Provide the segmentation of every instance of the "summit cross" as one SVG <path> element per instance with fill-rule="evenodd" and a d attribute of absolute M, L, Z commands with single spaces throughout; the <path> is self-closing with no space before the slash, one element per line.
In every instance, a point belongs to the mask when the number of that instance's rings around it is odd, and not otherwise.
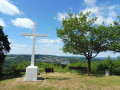
<path fill-rule="evenodd" d="M 33 40 L 32 51 L 31 62 L 31 66 L 34 66 L 34 62 L 35 50 L 35 45 L 36 37 L 47 37 L 47 35 L 43 34 L 36 34 L 36 26 L 37 26 L 35 22 L 34 25 L 34 30 L 33 34 L 31 33 L 21 33 L 22 36 L 33 36 Z"/>
<path fill-rule="evenodd" d="M 35 45 L 36 37 L 47 37 L 47 35 L 43 34 L 36 34 L 36 23 L 34 23 L 34 29 L 33 33 L 21 33 L 22 36 L 33 36 L 33 40 L 32 51 L 31 61 L 31 65 L 26 68 L 26 72 L 25 79 L 23 80 L 28 81 L 37 81 L 37 79 L 38 67 L 36 66 L 34 66 L 34 62 L 35 50 Z"/>

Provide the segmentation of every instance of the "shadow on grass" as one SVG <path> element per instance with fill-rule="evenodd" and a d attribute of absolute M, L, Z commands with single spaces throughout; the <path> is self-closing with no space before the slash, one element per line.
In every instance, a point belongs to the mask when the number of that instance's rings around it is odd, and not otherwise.
<path fill-rule="evenodd" d="M 43 80 L 47 79 L 56 80 L 67 80 L 71 78 L 48 78 L 38 77 L 37 80 Z"/>
<path fill-rule="evenodd" d="M 78 75 L 91 76 L 100 77 L 104 77 L 105 75 L 96 74 L 92 74 L 82 73 L 77 73 L 77 75 Z"/>
<path fill-rule="evenodd" d="M 45 80 L 46 78 L 41 77 L 37 77 L 37 80 Z"/>
<path fill-rule="evenodd" d="M 0 81 L 6 80 L 9 79 L 18 78 L 23 76 L 25 74 L 23 73 L 18 73 L 16 74 L 4 74 L 1 76 L 0 77 Z"/>
<path fill-rule="evenodd" d="M 71 78 L 46 78 L 49 79 L 60 80 L 67 80 Z"/>

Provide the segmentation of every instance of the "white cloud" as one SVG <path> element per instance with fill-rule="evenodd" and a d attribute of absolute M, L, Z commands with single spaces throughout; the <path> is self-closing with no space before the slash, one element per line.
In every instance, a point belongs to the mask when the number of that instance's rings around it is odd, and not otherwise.
<path fill-rule="evenodd" d="M 30 45 L 20 44 L 10 44 L 11 47 L 10 54 L 31 54 L 32 52 L 32 47 Z"/>
<path fill-rule="evenodd" d="M 98 25 L 102 24 L 103 21 L 106 25 L 113 24 L 113 21 L 117 18 L 118 14 L 116 11 L 116 9 L 120 8 L 120 6 L 118 5 L 110 5 L 110 6 L 107 4 L 100 4 L 96 5 L 96 0 L 84 0 L 84 2 L 86 6 L 86 8 L 82 10 L 80 10 L 84 13 L 88 12 L 89 10 L 91 12 L 91 16 L 94 17 L 98 17 L 97 22 L 96 20 L 96 24 L 100 24 Z M 66 13 L 58 13 L 58 16 L 54 18 L 57 19 L 58 21 L 62 21 L 62 19 L 67 17 L 70 16 Z"/>
<path fill-rule="evenodd" d="M 25 36 L 25 38 L 33 39 L 33 36 Z"/>
<path fill-rule="evenodd" d="M 57 43 L 61 43 L 61 39 L 54 39 L 56 40 L 48 39 L 40 39 L 36 42 L 40 43 L 53 44 Z"/>
<path fill-rule="evenodd" d="M 116 6 L 114 5 L 110 6 L 107 8 L 110 10 L 114 10 Z"/>
<path fill-rule="evenodd" d="M 0 0 L 0 12 L 5 13 L 3 14 L 14 15 L 18 14 L 19 15 L 21 13 L 17 7 L 10 2 L 10 0 Z"/>
<path fill-rule="evenodd" d="M 112 17 L 107 17 L 105 20 L 105 22 L 107 25 L 112 24 L 113 24 L 114 20 Z"/>
<path fill-rule="evenodd" d="M 10 43 L 14 41 L 15 40 L 13 40 L 9 38 L 8 39 L 8 40 Z"/>
<path fill-rule="evenodd" d="M 102 23 L 103 21 L 104 23 L 104 17 L 102 16 L 96 16 L 99 17 L 96 22 L 96 24 L 97 24 L 101 25 Z"/>
<path fill-rule="evenodd" d="M 54 45 L 52 44 L 51 44 L 47 43 L 49 44 L 45 44 L 39 45 L 42 47 L 49 47 Z"/>
<path fill-rule="evenodd" d="M 105 18 L 102 16 L 96 16 L 99 17 L 96 22 L 96 24 L 101 25 L 103 21 L 106 25 L 113 24 L 114 20 L 112 17 L 109 17 Z"/>
<path fill-rule="evenodd" d="M 13 25 L 24 28 L 33 29 L 34 25 L 34 23 L 31 19 L 25 18 L 16 18 L 15 20 L 11 20 L 11 21 L 13 24 Z"/>
<path fill-rule="evenodd" d="M 52 55 L 60 55 L 58 56 L 62 55 L 65 55 L 66 56 L 66 54 L 64 54 L 62 50 L 59 49 L 63 48 L 59 45 L 53 45 L 53 44 L 49 46 L 45 45 L 47 46 L 40 45 L 36 45 L 35 53 L 37 54 L 41 54 Z M 11 49 L 10 54 L 31 54 L 32 52 L 32 45 L 28 45 L 16 44 L 11 44 Z"/>
<path fill-rule="evenodd" d="M 12 47 L 18 48 L 17 47 L 19 48 L 22 47 L 28 47 L 26 45 L 14 44 L 12 44 Z"/>
<path fill-rule="evenodd" d="M 84 0 L 85 4 L 86 4 L 86 8 L 82 10 L 84 14 L 85 13 L 88 11 L 91 11 L 91 15 L 99 18 L 97 19 L 96 24 L 102 24 L 103 21 L 106 25 L 107 25 L 111 24 L 109 23 L 113 24 L 113 22 L 117 17 L 118 15 L 116 11 L 114 10 L 117 9 L 119 7 L 120 7 L 119 5 L 113 5 L 109 6 L 108 4 L 101 4 L 97 5 L 95 4 L 96 0 Z M 89 7 L 88 5 L 89 3 Z"/>
<path fill-rule="evenodd" d="M 97 16 L 98 18 L 96 22 L 95 23 L 99 25 L 101 25 L 103 21 L 105 24 L 106 25 L 113 24 L 114 20 L 114 19 L 115 18 L 111 17 L 107 16 L 109 17 Z"/>
<path fill-rule="evenodd" d="M 68 15 L 67 13 L 58 13 L 58 16 L 53 19 L 56 19 L 61 22 L 62 20 L 63 19 L 69 16 Z"/>
<path fill-rule="evenodd" d="M 61 47 L 62 45 L 61 44 L 62 44 L 62 42 L 61 39 L 58 38 L 58 39 L 54 39 L 53 41 L 52 39 L 40 39 L 37 42 L 40 43 L 39 47 L 41 47 L 43 51 L 43 52 L 47 53 L 47 54 L 50 53 L 50 54 L 57 55 L 57 53 L 62 51 L 59 51 L 59 49 L 63 48 Z M 47 53 L 47 52 L 49 52 Z M 58 55 L 60 55 L 58 54 Z"/>
<path fill-rule="evenodd" d="M 3 19 L 1 17 L 0 20 L 0 26 L 6 26 L 6 24 L 5 24 Z"/>
<path fill-rule="evenodd" d="M 109 14 L 109 16 L 115 18 L 113 17 L 117 17 L 117 13 L 113 11 L 109 12 L 108 16 Z"/>
<path fill-rule="evenodd" d="M 100 8 L 96 6 L 93 7 L 84 9 L 85 10 L 82 10 L 83 13 L 87 13 L 89 10 L 92 14 L 96 14 L 95 15 L 101 12 L 99 12 L 100 10 Z"/>
<path fill-rule="evenodd" d="M 85 2 L 87 6 L 91 6 L 95 5 L 96 1 L 97 0 L 84 0 L 84 2 Z"/>
<path fill-rule="evenodd" d="M 62 50 L 59 50 L 62 48 L 59 46 L 52 45 L 48 47 L 41 47 L 36 49 L 36 53 L 50 55 L 56 55 L 60 56 L 65 55 L 66 56 L 65 52 L 64 54 Z"/>
<path fill-rule="evenodd" d="M 52 55 L 63 56 L 81 56 L 79 55 L 74 55 L 67 53 L 69 54 L 63 53 L 62 49 L 61 51 L 62 45 L 55 45 L 53 44 L 49 46 L 37 45 L 36 44 L 36 48 L 35 53 L 38 54 Z M 10 54 L 32 54 L 32 45 L 18 44 L 9 44 L 11 45 L 11 49 Z M 100 55 L 99 53 L 97 57 L 103 57 L 101 56 L 107 57 L 109 54 L 111 57 L 115 57 L 119 56 L 119 53 L 115 54 L 114 54 L 110 52 L 101 52 Z"/>

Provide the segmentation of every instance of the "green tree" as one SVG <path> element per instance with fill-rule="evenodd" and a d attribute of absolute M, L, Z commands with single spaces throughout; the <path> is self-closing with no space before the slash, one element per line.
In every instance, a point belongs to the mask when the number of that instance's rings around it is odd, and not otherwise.
<path fill-rule="evenodd" d="M 116 54 L 116 52 L 120 52 L 120 15 L 119 17 L 118 15 L 119 21 L 115 21 L 114 24 L 109 26 L 109 27 L 111 34 L 110 38 L 109 39 L 111 46 L 110 45 L 110 50 L 114 51 Z"/>
<path fill-rule="evenodd" d="M 3 29 L 2 25 L 1 27 L 0 25 L 0 76 L 2 73 L 2 66 L 5 60 L 5 57 L 8 51 L 9 52 L 10 51 L 10 47 L 9 44 L 10 44 L 8 40 L 8 36 L 4 34 Z"/>
<path fill-rule="evenodd" d="M 106 51 L 108 50 L 109 42 L 108 38 L 110 34 L 110 32 L 109 34 L 110 29 L 108 29 L 108 27 L 104 25 L 104 23 L 101 25 L 99 25 L 95 24 L 95 23 L 97 19 L 96 17 L 94 18 L 93 19 L 90 15 L 90 12 L 88 12 L 84 14 L 81 11 L 80 14 L 75 14 L 69 13 L 69 17 L 66 18 L 62 20 L 62 24 L 61 28 L 57 28 L 57 36 L 61 38 L 63 41 L 64 45 L 62 49 L 65 53 L 70 53 L 78 55 L 78 54 L 81 55 L 85 56 L 88 61 L 88 74 L 92 73 L 91 72 L 91 59 L 95 57 L 101 52 Z"/>
<path fill-rule="evenodd" d="M 112 65 L 112 61 L 109 55 L 106 60 L 104 62 L 106 65 L 107 66 L 106 69 L 110 69 L 111 70 Z"/>

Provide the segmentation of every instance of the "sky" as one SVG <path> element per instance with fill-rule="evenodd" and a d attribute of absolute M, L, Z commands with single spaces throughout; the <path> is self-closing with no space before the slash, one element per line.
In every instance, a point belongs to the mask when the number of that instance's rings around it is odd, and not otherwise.
<path fill-rule="evenodd" d="M 62 51 L 61 49 L 64 44 L 63 43 L 61 39 L 57 37 L 56 30 L 57 27 L 60 28 L 62 24 L 62 19 L 68 16 L 69 10 L 70 8 L 72 13 L 77 13 L 78 15 L 82 10 L 84 14 L 85 13 L 88 11 L 91 11 L 92 16 L 98 17 L 96 23 L 100 25 L 103 22 L 103 20 L 106 25 L 112 24 L 114 20 L 117 20 L 117 16 L 119 16 L 120 14 L 120 0 L 73 0 L 0 0 L 0 25 L 4 26 L 3 30 L 6 35 L 8 35 L 9 40 L 11 48 L 11 51 L 7 54 L 31 54 L 32 52 L 32 37 L 30 36 L 22 36 L 19 34 L 24 33 L 33 33 L 34 23 L 35 21 L 37 24 L 36 32 L 40 34 L 46 34 L 49 36 L 47 37 L 37 37 L 36 40 L 36 48 L 35 53 L 38 54 L 52 55 L 65 56 L 74 56 L 71 54 L 67 53 L 67 54 Z M 112 57 L 116 57 L 120 55 L 119 53 L 114 54 L 113 52 L 100 52 L 97 57 L 108 57 L 109 55 Z"/>

